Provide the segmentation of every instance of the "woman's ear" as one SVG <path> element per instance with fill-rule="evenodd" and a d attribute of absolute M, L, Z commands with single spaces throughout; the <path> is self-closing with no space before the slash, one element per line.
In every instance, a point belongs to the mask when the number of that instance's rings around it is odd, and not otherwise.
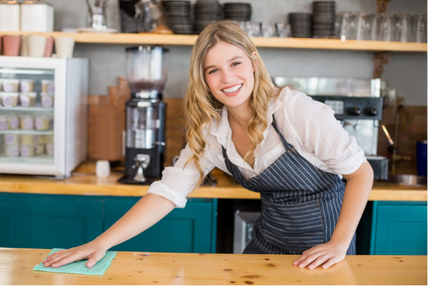
<path fill-rule="evenodd" d="M 257 68 L 259 63 L 259 58 L 257 53 L 258 52 L 254 51 L 251 53 L 255 58 L 255 59 L 254 61 Z M 253 72 L 255 72 L 255 66 L 253 66 Z"/>

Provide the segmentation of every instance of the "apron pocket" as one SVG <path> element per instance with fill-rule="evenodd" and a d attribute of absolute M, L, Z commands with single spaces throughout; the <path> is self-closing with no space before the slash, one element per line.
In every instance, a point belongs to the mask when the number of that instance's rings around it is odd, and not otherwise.
<path fill-rule="evenodd" d="M 302 252 L 316 245 L 323 243 L 323 228 L 321 211 L 318 201 L 312 201 L 312 202 L 295 205 L 279 206 L 263 202 L 263 220 L 264 236 L 266 241 L 272 244 L 289 251 L 293 251 Z"/>

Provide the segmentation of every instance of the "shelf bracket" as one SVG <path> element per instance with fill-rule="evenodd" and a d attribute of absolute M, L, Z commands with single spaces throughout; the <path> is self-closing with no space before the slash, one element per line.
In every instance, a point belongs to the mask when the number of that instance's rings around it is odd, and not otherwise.
<path fill-rule="evenodd" d="M 372 78 L 381 78 L 385 65 L 390 61 L 391 57 L 391 56 L 390 52 L 376 52 L 378 53 L 374 53 L 374 77 Z"/>
<path fill-rule="evenodd" d="M 390 1 L 391 3 L 391 0 L 376 0 L 377 8 L 377 12 L 379 13 L 383 13 L 387 11 L 387 6 Z"/>

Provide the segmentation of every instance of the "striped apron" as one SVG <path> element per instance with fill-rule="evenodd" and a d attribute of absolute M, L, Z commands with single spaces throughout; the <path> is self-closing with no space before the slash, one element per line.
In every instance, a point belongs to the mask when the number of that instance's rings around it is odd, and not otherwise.
<path fill-rule="evenodd" d="M 254 224 L 252 235 L 252 239 L 243 252 L 249 254 L 299 254 L 312 247 L 329 241 L 334 230 L 341 208 L 345 186 L 339 175 L 326 172 L 314 166 L 299 154 L 292 145 L 287 142 L 279 131 L 273 118 L 272 124 L 285 148 L 285 152 L 260 174 L 248 180 L 235 165 L 231 163 L 226 154 L 226 149 L 222 146 L 223 154 L 227 168 L 237 181 L 245 188 L 255 192 L 259 192 L 261 196 L 261 214 Z M 355 233 L 346 254 L 355 254 Z"/>

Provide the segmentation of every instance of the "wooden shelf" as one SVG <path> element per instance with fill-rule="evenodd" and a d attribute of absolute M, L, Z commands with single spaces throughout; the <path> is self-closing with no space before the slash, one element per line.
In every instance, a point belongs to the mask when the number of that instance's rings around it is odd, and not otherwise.
<path fill-rule="evenodd" d="M 359 41 L 353 40 L 343 41 L 336 39 L 322 39 L 300 38 L 269 38 L 255 37 L 251 39 L 257 47 L 286 48 L 309 49 L 351 50 L 364 51 L 381 51 L 404 52 L 427 52 L 427 43 L 409 43 L 393 42 L 371 41 Z M 141 34 L 119 33 L 112 34 L 104 33 L 71 33 L 55 32 L 49 33 L 27 32 L 0 32 L 0 34 L 8 34 L 21 35 L 38 34 L 56 37 L 64 36 L 73 37 L 77 43 L 108 44 L 149 44 L 172 45 L 194 45 L 197 35 L 174 35 L 152 34 Z"/>

